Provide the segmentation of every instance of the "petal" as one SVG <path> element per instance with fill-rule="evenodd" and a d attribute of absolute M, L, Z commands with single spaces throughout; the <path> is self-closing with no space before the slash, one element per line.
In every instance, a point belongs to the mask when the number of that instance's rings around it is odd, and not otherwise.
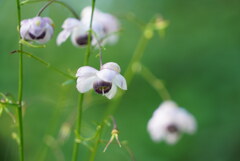
<path fill-rule="evenodd" d="M 121 72 L 121 68 L 120 67 L 117 63 L 113 62 L 107 62 L 109 63 L 105 63 L 102 67 L 101 69 L 108 69 L 113 70 L 119 73 Z"/>
<path fill-rule="evenodd" d="M 113 83 L 114 81 L 114 85 L 115 84 L 120 88 L 124 90 L 127 90 L 127 84 L 125 79 L 121 74 L 117 74 L 116 77 L 115 76 Z"/>
<path fill-rule="evenodd" d="M 147 129 L 149 133 L 152 140 L 156 142 L 158 142 L 164 139 L 166 132 L 165 134 L 165 130 L 164 127 L 159 119 L 160 118 L 154 117 L 152 117 L 148 122 Z"/>
<path fill-rule="evenodd" d="M 115 95 L 117 91 L 117 87 L 114 85 L 112 85 L 112 87 L 110 91 L 106 94 L 104 94 L 108 99 L 112 99 Z"/>
<path fill-rule="evenodd" d="M 72 43 L 77 47 L 85 46 L 87 44 L 81 45 L 79 45 L 77 41 L 80 37 L 85 38 L 87 37 L 88 33 L 88 29 L 85 25 L 81 23 L 81 24 L 75 27 L 72 32 L 71 39 Z"/>
<path fill-rule="evenodd" d="M 119 22 L 116 17 L 115 17 L 110 14 L 102 12 L 99 10 L 95 9 L 94 11 L 92 27 L 93 27 L 93 31 L 94 31 L 99 39 L 105 39 L 100 43 L 103 45 L 107 43 L 112 44 L 116 43 L 117 39 L 118 41 L 118 35 L 116 34 L 112 34 L 118 31 L 120 27 Z M 87 25 L 89 26 L 90 22 L 91 12 L 92 8 L 90 7 L 86 7 L 82 10 L 81 15 L 81 21 Z"/>
<path fill-rule="evenodd" d="M 21 25 L 20 32 L 22 38 L 25 39 L 29 39 L 28 32 L 28 31 L 30 27 L 30 22 L 28 19 L 26 20 L 21 21 Z"/>
<path fill-rule="evenodd" d="M 104 70 L 99 70 L 101 71 L 97 72 L 97 76 L 102 80 L 108 82 L 112 82 L 114 78 L 118 73 L 112 70 L 106 69 L 102 69 Z"/>
<path fill-rule="evenodd" d="M 73 18 L 69 18 L 65 20 L 62 26 L 63 29 L 72 30 L 72 29 L 80 24 L 81 24 L 80 20 Z"/>
<path fill-rule="evenodd" d="M 40 39 L 35 42 L 37 42 L 41 44 L 48 42 L 52 37 L 54 32 L 53 27 L 49 24 L 47 22 L 45 29 L 46 34 L 45 35 L 43 39 Z"/>
<path fill-rule="evenodd" d="M 96 69 L 89 66 L 82 66 L 84 67 L 80 67 L 77 72 L 76 75 L 76 77 L 84 77 L 95 76 L 95 74 L 99 71 L 97 70 Z"/>
<path fill-rule="evenodd" d="M 35 17 L 31 19 L 30 20 L 31 24 L 29 30 L 30 33 L 37 37 L 41 35 L 45 30 L 46 26 L 48 23 L 46 21 L 45 22 L 43 18 L 39 17 Z"/>
<path fill-rule="evenodd" d="M 43 20 L 50 25 L 53 25 L 54 24 L 52 20 L 53 19 L 51 19 L 48 17 L 43 17 Z"/>
<path fill-rule="evenodd" d="M 189 112 L 182 108 L 179 108 L 179 112 L 177 113 L 175 117 L 176 121 L 178 124 L 178 125 L 182 131 L 183 131 L 190 134 L 194 133 L 196 130 L 196 121 L 195 119 Z"/>
<path fill-rule="evenodd" d="M 88 91 L 93 88 L 93 84 L 96 79 L 96 76 L 91 76 L 89 77 L 79 77 L 77 80 L 77 84 L 76 86 L 78 90 L 80 93 L 84 93 Z"/>
<path fill-rule="evenodd" d="M 179 139 L 180 135 L 176 133 L 171 134 L 173 133 L 170 134 L 169 132 L 165 137 L 166 142 L 169 144 L 175 144 Z"/>
<path fill-rule="evenodd" d="M 57 45 L 60 45 L 67 40 L 67 39 L 70 35 L 72 33 L 68 30 L 64 30 L 60 32 L 57 38 Z"/>

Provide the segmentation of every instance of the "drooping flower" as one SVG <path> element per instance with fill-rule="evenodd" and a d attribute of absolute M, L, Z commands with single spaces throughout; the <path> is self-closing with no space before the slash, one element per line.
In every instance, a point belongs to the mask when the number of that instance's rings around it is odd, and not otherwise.
<path fill-rule="evenodd" d="M 192 134 L 195 132 L 196 128 L 196 122 L 194 118 L 189 112 L 184 109 L 177 106 L 175 102 L 171 101 L 165 101 L 155 110 L 153 114 L 151 119 L 149 120 L 147 129 L 153 141 L 159 142 L 160 141 L 164 140 L 169 144 L 173 144 L 177 142 L 180 137 L 182 133 L 187 133 Z"/>
<path fill-rule="evenodd" d="M 34 18 L 22 20 L 21 23 L 20 32 L 22 39 L 26 40 L 27 41 L 34 41 L 40 44 L 44 44 L 45 43 L 51 39 L 54 32 L 53 26 L 53 22 L 50 18 L 46 17 L 34 17 Z"/>
<path fill-rule="evenodd" d="M 71 36 L 71 40 L 74 45 L 78 47 L 83 47 L 87 45 L 88 43 L 88 33 L 90 27 L 91 13 L 91 7 L 85 7 L 81 13 L 81 20 L 79 20 L 75 18 L 69 18 L 65 20 L 62 26 L 63 30 L 58 36 L 57 40 L 57 44 L 60 45 L 67 40 L 68 37 Z M 117 19 L 113 16 L 109 14 L 105 13 L 102 12 L 97 9 L 94 10 L 92 25 L 92 34 L 90 38 L 92 46 L 96 46 L 99 42 L 101 46 L 107 43 L 112 44 L 116 42 L 118 37 L 115 33 L 119 30 L 119 23 Z"/>
<path fill-rule="evenodd" d="M 99 71 L 89 66 L 84 66 L 79 68 L 76 74 L 77 80 L 77 84 L 76 86 L 79 92 L 82 93 L 88 92 L 89 90 L 94 89 L 95 92 L 103 95 L 110 99 L 112 99 L 115 95 L 117 91 L 117 87 L 118 87 L 124 90 L 127 90 L 127 86 L 125 78 L 120 74 L 120 69 L 119 65 L 113 62 L 109 62 L 105 64 L 104 64 Z"/>
<path fill-rule="evenodd" d="M 82 47 L 86 45 L 87 45 L 88 41 L 88 29 L 90 29 L 79 20 L 75 18 L 69 18 L 65 20 L 62 26 L 63 30 L 58 36 L 57 39 L 57 44 L 60 45 L 67 40 L 68 37 L 71 36 L 72 43 L 76 46 L 78 47 Z"/>
<path fill-rule="evenodd" d="M 93 26 L 93 31 L 98 35 L 96 35 L 98 39 L 102 40 L 101 43 L 102 45 L 107 44 L 112 44 L 116 43 L 118 39 L 118 34 L 115 32 L 118 32 L 120 27 L 120 24 L 117 18 L 114 16 L 108 13 L 101 12 L 101 11 L 95 8 L 94 10 L 92 28 Z M 91 17 L 92 7 L 88 6 L 83 9 L 81 13 L 81 19 L 84 24 L 88 26 L 90 26 L 90 21 Z M 97 43 L 93 41 L 93 45 L 95 45 Z"/>

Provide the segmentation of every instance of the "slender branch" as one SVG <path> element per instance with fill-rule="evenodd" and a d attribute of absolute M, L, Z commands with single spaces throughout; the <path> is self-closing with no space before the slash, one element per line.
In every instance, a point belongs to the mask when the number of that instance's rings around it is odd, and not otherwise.
<path fill-rule="evenodd" d="M 55 0 L 53 3 L 56 3 L 61 5 L 67 9 L 72 13 L 75 18 L 80 19 L 79 15 L 77 14 L 73 8 L 70 7 L 72 6 L 70 6 L 64 2 Z M 51 1 L 49 0 L 27 0 L 22 2 L 21 1 L 21 5 L 23 5 L 28 4 L 41 2 L 46 1 Z"/>
<path fill-rule="evenodd" d="M 79 144 L 76 140 L 79 138 L 77 138 L 80 134 L 81 130 L 82 114 L 83 102 L 84 98 L 84 94 L 80 94 L 79 97 L 77 116 L 77 122 L 75 132 L 75 136 L 73 148 L 72 159 L 72 161 L 77 161 L 78 158 Z"/>
<path fill-rule="evenodd" d="M 20 50 L 19 57 L 19 72 L 18 89 L 18 101 L 19 105 L 17 109 L 18 120 L 18 124 L 19 142 L 19 157 L 20 161 L 24 161 L 24 144 L 23 129 L 23 125 L 22 110 L 22 106 L 23 88 L 23 59 L 22 52 L 23 48 L 22 44 L 19 43 L 19 52 Z M 18 25 L 19 29 L 21 25 L 21 11 L 20 0 L 16 0 L 17 8 Z M 21 36 L 19 32 L 19 41 L 21 38 Z"/>
<path fill-rule="evenodd" d="M 42 59 L 30 53 L 23 51 L 21 51 L 21 53 L 26 55 L 32 58 L 46 66 L 46 67 L 51 69 L 68 78 L 75 80 L 76 78 L 74 76 L 70 75 L 69 74 L 64 72 L 53 66 L 49 63 Z M 20 50 L 16 50 L 10 53 L 16 53 L 16 52 L 20 53 Z"/>
<path fill-rule="evenodd" d="M 0 104 L 3 105 L 8 105 L 18 107 L 20 105 L 16 103 L 4 102 L 0 101 Z"/>
<path fill-rule="evenodd" d="M 147 82 L 157 91 L 160 97 L 162 97 L 163 100 L 170 100 L 171 98 L 169 93 L 167 89 L 162 81 L 163 80 L 158 79 L 147 67 L 143 66 L 140 67 L 142 68 L 140 72 L 140 73 Z"/>
<path fill-rule="evenodd" d="M 118 15 L 116 16 L 120 19 L 126 20 L 132 23 L 137 25 L 141 30 L 144 30 L 146 23 L 142 21 L 142 20 L 137 18 L 135 15 L 136 14 L 129 12 L 131 13 L 129 13 L 122 15 Z"/>
<path fill-rule="evenodd" d="M 42 12 L 50 5 L 56 0 L 52 0 L 50 1 L 46 4 L 46 5 L 41 8 L 37 15 L 37 16 L 41 16 Z"/>
<path fill-rule="evenodd" d="M 96 42 L 99 49 L 99 56 L 100 66 L 100 70 L 103 64 L 102 57 L 102 47 L 97 37 L 97 35 L 94 31 L 93 33 L 94 38 L 95 37 Z"/>
<path fill-rule="evenodd" d="M 118 129 L 117 124 L 115 119 L 111 114 L 110 118 L 111 117 L 113 124 L 113 129 Z"/>
<path fill-rule="evenodd" d="M 82 113 L 83 108 L 84 94 L 79 94 L 78 112 L 77 117 L 77 122 L 75 132 L 76 133 L 73 147 L 72 160 L 73 161 L 77 161 L 78 158 L 79 144 L 80 143 L 76 142 L 77 137 L 80 136 L 81 131 Z M 88 42 L 87 51 L 85 56 L 84 63 L 82 64 L 86 65 L 88 64 L 90 55 L 91 53 L 91 43 L 92 27 L 93 15 L 95 7 L 95 0 L 92 0 L 92 9 L 90 23 L 88 38 Z"/>
<path fill-rule="evenodd" d="M 92 32 L 92 26 L 93 16 L 95 8 L 95 1 L 97 0 L 92 0 L 92 9 L 90 23 L 89 29 L 88 33 L 89 31 L 88 36 L 88 42 L 87 51 L 84 62 L 84 65 L 87 65 L 91 52 L 91 38 L 93 30 Z"/>
<path fill-rule="evenodd" d="M 123 144 L 122 142 L 122 144 L 124 148 L 124 150 L 125 148 L 128 153 L 132 161 L 136 161 L 135 155 L 134 154 L 130 147 L 126 144 Z"/>

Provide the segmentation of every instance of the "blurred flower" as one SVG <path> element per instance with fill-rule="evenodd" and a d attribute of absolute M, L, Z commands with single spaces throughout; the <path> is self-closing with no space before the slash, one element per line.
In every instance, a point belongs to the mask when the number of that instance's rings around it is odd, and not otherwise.
<path fill-rule="evenodd" d="M 174 103 L 176 102 L 169 101 L 165 101 L 155 110 L 151 119 L 149 120 L 147 129 L 152 139 L 153 140 L 157 142 L 163 140 L 164 140 L 169 144 L 173 144 L 177 142 L 183 132 L 187 133 L 192 134 L 195 132 L 196 128 L 196 123 L 194 117 L 188 112 L 184 109 L 179 107 Z"/>
<path fill-rule="evenodd" d="M 71 39 L 73 44 L 78 47 L 81 47 L 87 45 L 88 41 L 88 27 L 81 22 L 80 20 L 73 18 L 69 18 L 65 20 L 62 26 L 63 30 L 58 36 L 57 39 L 57 44 L 60 45 L 67 40 L 67 39 L 71 34 Z"/>
<path fill-rule="evenodd" d="M 113 44 L 117 42 L 118 38 L 118 35 L 115 33 L 119 31 L 120 25 L 118 19 L 112 15 L 107 13 L 102 12 L 99 10 L 95 8 L 94 10 L 92 26 L 93 30 L 95 33 L 99 41 L 100 39 L 101 41 L 101 45 L 109 44 Z M 88 6 L 83 9 L 81 13 L 81 20 L 85 25 L 90 26 L 90 22 L 91 18 L 92 7 Z M 93 39 L 92 45 L 96 45 L 96 39 Z"/>
<path fill-rule="evenodd" d="M 71 36 L 71 40 L 74 45 L 78 47 L 83 47 L 87 45 L 88 43 L 88 32 L 90 27 L 91 13 L 91 7 L 87 7 L 82 10 L 81 15 L 81 20 L 80 20 L 73 18 L 69 18 L 65 20 L 62 26 L 63 30 L 58 36 L 57 40 L 57 44 L 60 45 L 67 40 L 68 37 Z M 92 31 L 93 33 L 90 38 L 91 40 L 91 44 L 95 46 L 99 42 L 101 46 L 107 43 L 112 44 L 116 42 L 118 38 L 119 37 L 115 34 L 119 29 L 119 24 L 117 19 L 113 16 L 109 14 L 105 13 L 102 12 L 97 9 L 94 10 L 92 25 Z"/>
<path fill-rule="evenodd" d="M 54 32 L 53 26 L 53 22 L 50 18 L 46 17 L 34 17 L 34 18 L 22 20 L 21 23 L 20 33 L 22 38 L 23 39 L 29 41 L 34 41 L 40 44 L 41 44 L 45 43 L 51 39 Z"/>
<path fill-rule="evenodd" d="M 100 71 L 97 70 L 89 66 L 84 66 L 79 68 L 77 72 L 76 77 L 78 77 L 77 82 L 77 88 L 80 93 L 84 93 L 90 90 L 90 89 L 94 89 L 96 93 L 104 95 L 108 98 L 110 99 L 114 97 L 117 91 L 117 86 L 123 90 L 127 90 L 127 86 L 125 78 L 120 74 L 120 69 L 119 65 L 113 62 L 108 62 L 102 66 Z"/>

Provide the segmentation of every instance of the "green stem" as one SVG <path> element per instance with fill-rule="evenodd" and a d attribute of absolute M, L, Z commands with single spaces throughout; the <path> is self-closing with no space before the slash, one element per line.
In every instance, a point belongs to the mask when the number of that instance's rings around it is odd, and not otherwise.
<path fill-rule="evenodd" d="M 11 52 L 13 53 L 18 52 L 18 53 L 22 52 L 21 53 L 26 55 L 32 58 L 46 66 L 46 67 L 51 69 L 68 78 L 75 80 L 76 78 L 74 76 L 70 75 L 69 74 L 64 72 L 60 70 L 56 67 L 51 65 L 51 64 L 40 58 L 30 53 L 23 51 L 18 50 L 16 51 Z"/>
<path fill-rule="evenodd" d="M 22 106 L 23 88 L 23 59 L 22 52 L 21 52 L 23 48 L 22 44 L 19 44 L 19 52 L 20 50 L 19 57 L 19 72 L 18 89 L 18 103 L 19 105 L 17 109 L 18 120 L 19 138 L 19 157 L 20 161 L 24 161 L 24 146 L 23 129 L 23 125 L 22 110 Z M 20 0 L 16 0 L 17 6 L 17 12 L 18 22 L 18 26 L 20 29 L 21 21 L 21 11 Z M 19 40 L 21 39 L 20 32 L 19 34 Z"/>
<path fill-rule="evenodd" d="M 50 5 L 56 0 L 52 0 L 50 1 L 44 6 L 42 7 L 44 8 L 41 8 L 37 15 L 37 16 L 41 16 L 42 12 Z"/>
<path fill-rule="evenodd" d="M 75 18 L 80 19 L 79 15 L 75 12 L 73 8 L 72 8 L 67 4 L 63 2 L 59 1 L 55 1 L 52 3 L 56 3 L 61 5 L 67 9 L 72 13 Z M 49 0 L 27 0 L 22 2 L 21 1 L 21 5 L 23 5 L 33 3 L 41 2 L 46 1 L 51 1 Z"/>
<path fill-rule="evenodd" d="M 76 134 L 73 147 L 72 160 L 73 161 L 77 161 L 79 148 L 79 144 L 80 143 L 76 142 L 77 137 L 76 139 L 76 136 L 79 136 L 81 131 L 81 130 L 82 114 L 84 94 L 80 94 L 79 97 L 78 109 L 77 118 L 77 122 L 75 132 L 75 136 Z"/>
<path fill-rule="evenodd" d="M 136 62 L 140 62 L 146 47 L 149 40 L 149 38 L 145 36 L 145 30 L 149 29 L 148 28 L 146 24 L 146 27 L 139 41 L 132 58 L 128 66 L 124 75 L 125 79 L 126 78 L 128 86 L 129 86 L 135 74 L 136 73 L 132 70 L 133 66 Z M 112 115 L 120 103 L 123 95 L 124 93 L 124 91 L 120 91 L 120 92 L 117 98 L 115 98 L 115 101 L 114 101 L 109 105 L 105 114 L 103 118 L 103 120 L 101 124 L 101 129 L 97 138 L 97 140 L 94 146 L 92 153 L 91 153 L 89 161 L 94 161 L 95 159 L 97 150 L 100 142 L 101 136 L 105 123 L 104 123 L 109 117 L 109 115 Z M 151 21 L 150 22 L 151 24 Z"/>
<path fill-rule="evenodd" d="M 88 43 L 86 57 L 85 55 L 84 65 L 87 65 L 88 63 L 91 52 L 91 41 L 92 29 L 92 25 L 93 17 L 95 6 L 95 1 L 97 0 L 92 0 L 92 9 L 90 23 L 88 37 Z"/>
<path fill-rule="evenodd" d="M 0 102 L 1 105 L 6 105 L 9 106 L 7 105 L 12 106 L 18 107 L 20 105 L 16 103 L 2 102 Z"/>
<path fill-rule="evenodd" d="M 76 133 L 75 136 L 74 144 L 73 146 L 72 161 L 77 161 L 78 158 L 79 144 L 80 143 L 76 142 L 77 137 L 80 136 L 81 130 L 82 114 L 83 104 L 84 98 L 84 94 L 79 94 L 78 112 L 77 117 L 77 122 L 75 132 Z M 87 50 L 84 61 L 83 66 L 88 65 L 89 59 L 91 52 L 91 41 L 92 27 L 93 15 L 95 7 L 95 0 L 92 0 L 92 11 L 91 15 L 89 31 L 88 38 L 88 43 Z"/>
<path fill-rule="evenodd" d="M 141 73 L 140 73 L 143 77 L 149 84 L 153 86 L 153 87 L 158 93 L 160 97 L 162 97 L 163 100 L 170 100 L 171 98 L 169 93 L 167 89 L 162 81 L 163 80 L 158 79 L 149 69 L 144 66 L 141 66 L 142 70 L 141 68 Z"/>

